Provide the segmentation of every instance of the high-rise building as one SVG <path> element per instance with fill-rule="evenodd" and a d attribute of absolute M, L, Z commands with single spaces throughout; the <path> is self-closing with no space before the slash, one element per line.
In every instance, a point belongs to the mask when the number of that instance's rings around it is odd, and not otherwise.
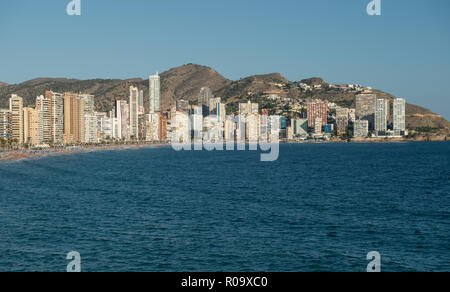
<path fill-rule="evenodd" d="M 160 112 L 161 111 L 161 107 L 160 86 L 160 77 L 157 72 L 157 74 L 149 76 L 149 91 L 150 113 Z"/>
<path fill-rule="evenodd" d="M 144 114 L 139 114 L 138 121 L 138 137 L 140 141 L 146 141 L 147 133 L 148 121 L 149 123 L 148 115 Z"/>
<path fill-rule="evenodd" d="M 168 113 L 166 112 L 160 112 L 159 117 L 159 139 L 162 143 L 163 142 L 167 141 L 167 131 Z"/>
<path fill-rule="evenodd" d="M 300 119 L 296 120 L 293 120 L 292 124 L 293 132 L 293 136 L 296 137 L 301 136 L 299 137 L 304 137 L 308 135 L 308 120 L 306 119 Z"/>
<path fill-rule="evenodd" d="M 85 129 L 84 142 L 92 144 L 93 143 L 98 143 L 98 118 L 96 113 L 92 113 L 94 114 L 87 114 L 84 116 L 85 120 Z"/>
<path fill-rule="evenodd" d="M 357 137 L 367 137 L 369 133 L 369 121 L 367 120 L 356 120 L 354 124 L 354 136 Z"/>
<path fill-rule="evenodd" d="M 354 123 L 355 123 L 356 119 L 356 110 L 354 109 L 349 109 L 349 113 L 348 118 L 349 122 Z"/>
<path fill-rule="evenodd" d="M 97 116 L 95 112 L 95 104 L 94 95 L 83 94 L 79 96 L 84 100 L 84 143 L 98 143 L 97 130 Z"/>
<path fill-rule="evenodd" d="M 140 95 L 138 89 L 138 88 L 130 86 L 129 104 L 130 124 L 130 136 L 136 138 L 134 139 L 139 140 L 139 101 Z"/>
<path fill-rule="evenodd" d="M 216 116 L 218 121 L 224 122 L 225 121 L 226 113 L 226 105 L 221 102 L 221 98 L 219 97 L 215 98 L 210 99 L 210 105 L 209 107 L 210 111 L 210 115 Z M 257 114 L 257 109 L 256 112 L 255 114 Z"/>
<path fill-rule="evenodd" d="M 53 143 L 58 144 L 63 143 L 64 129 L 64 108 L 63 95 L 60 93 L 56 93 L 48 90 L 45 94 L 45 98 L 51 101 L 50 106 L 50 115 L 51 137 Z"/>
<path fill-rule="evenodd" d="M 213 97 L 213 94 L 211 89 L 207 87 L 202 87 L 204 88 L 201 88 L 198 99 L 198 105 L 202 110 L 202 115 L 205 116 L 209 115 L 209 109 L 210 101 Z"/>
<path fill-rule="evenodd" d="M 347 108 L 343 108 L 339 107 L 336 110 L 336 121 L 337 133 L 340 134 L 345 134 L 347 131 L 347 129 L 349 121 L 349 111 Z"/>
<path fill-rule="evenodd" d="M 253 113 L 246 116 L 246 138 L 249 142 L 250 143 L 257 143 L 259 138 L 260 130 L 260 118 L 259 114 L 253 114 Z"/>
<path fill-rule="evenodd" d="M 225 142 L 233 142 L 235 141 L 237 125 L 236 121 L 234 116 L 227 116 L 224 125 L 224 134 Z"/>
<path fill-rule="evenodd" d="M 378 99 L 376 100 L 375 121 L 375 130 L 377 135 L 384 135 L 387 130 L 387 123 L 388 105 L 388 101 L 384 99 Z"/>
<path fill-rule="evenodd" d="M 23 135 L 23 99 L 15 94 L 13 94 L 9 101 L 11 117 L 11 124 L 10 128 L 11 134 L 11 139 L 15 139 L 18 144 L 23 144 L 24 140 Z"/>
<path fill-rule="evenodd" d="M 361 94 L 356 96 L 356 120 L 367 120 L 369 123 L 369 130 L 374 130 L 375 119 L 376 101 L 376 95 L 374 94 Z"/>
<path fill-rule="evenodd" d="M 188 144 L 192 143 L 191 142 L 191 133 L 189 125 L 189 117 L 187 113 L 179 111 L 176 111 L 172 117 L 172 134 L 171 141 L 175 143 Z"/>
<path fill-rule="evenodd" d="M 159 128 L 160 118 L 159 119 L 160 114 L 158 113 L 152 113 L 154 114 L 149 114 L 149 123 L 147 131 L 147 141 L 151 141 L 155 142 L 160 141 L 160 137 L 159 136 L 160 132 Z"/>
<path fill-rule="evenodd" d="M 401 98 L 398 98 L 394 100 L 393 107 L 393 126 L 394 132 L 397 132 L 397 134 L 403 134 L 400 132 L 405 132 L 406 130 L 406 117 L 405 119 L 406 113 L 406 103 L 405 99 Z"/>
<path fill-rule="evenodd" d="M 118 126 L 117 133 L 117 137 L 120 139 L 126 140 L 126 141 L 130 140 L 130 129 L 129 122 L 130 118 L 129 107 L 127 101 L 118 99 L 117 98 L 115 107 Z"/>
<path fill-rule="evenodd" d="M 192 106 L 191 110 L 190 111 L 191 133 L 194 138 L 194 144 L 198 145 L 202 144 L 203 134 L 203 122 L 202 107 L 200 106 Z"/>
<path fill-rule="evenodd" d="M 138 107 L 139 115 L 143 115 L 145 114 L 144 101 L 144 92 L 145 91 L 141 90 L 139 92 L 139 102 Z"/>
<path fill-rule="evenodd" d="M 24 108 L 24 142 L 30 144 L 34 146 L 38 145 L 42 145 L 42 140 L 40 140 L 39 114 L 39 110 L 38 109 L 28 108 Z"/>
<path fill-rule="evenodd" d="M 97 120 L 97 132 L 98 142 L 107 140 L 107 137 L 111 138 L 112 137 L 111 124 L 106 112 L 97 112 L 95 113 Z"/>
<path fill-rule="evenodd" d="M 321 127 L 327 124 L 328 108 L 328 101 L 316 100 L 314 101 L 308 101 L 307 104 L 307 108 L 308 126 L 312 129 L 316 129 L 316 120 L 320 118 L 321 123 L 320 127 Z"/>
<path fill-rule="evenodd" d="M 84 113 L 87 114 L 91 114 L 95 112 L 95 104 L 94 95 L 84 94 L 80 94 L 79 97 L 83 99 L 84 103 Z"/>
<path fill-rule="evenodd" d="M 79 143 L 85 143 L 85 100 L 77 94 L 69 92 L 63 93 L 64 105 L 64 144 Z"/>
<path fill-rule="evenodd" d="M 39 118 L 38 117 L 39 131 L 39 143 L 43 144 L 47 144 L 53 141 L 51 129 L 51 100 L 46 98 L 41 95 L 36 98 L 36 110 L 38 110 L 38 114 Z"/>
<path fill-rule="evenodd" d="M 5 109 L 0 109 L 0 138 L 7 139 L 10 137 L 11 133 L 11 127 L 10 129 L 11 123 L 11 113 L 9 110 Z"/>

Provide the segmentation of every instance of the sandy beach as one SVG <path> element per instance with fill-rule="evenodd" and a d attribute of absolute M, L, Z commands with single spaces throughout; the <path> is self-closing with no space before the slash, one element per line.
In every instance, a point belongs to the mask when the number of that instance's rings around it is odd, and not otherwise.
<path fill-rule="evenodd" d="M 58 147 L 42 149 L 31 149 L 9 150 L 4 151 L 0 150 L 0 162 L 21 160 L 26 159 L 44 157 L 60 155 L 64 155 L 80 153 L 84 153 L 100 151 L 121 150 L 134 149 L 138 149 L 152 147 L 158 147 L 167 146 L 167 144 L 131 144 L 127 145 L 107 145 L 85 146 L 76 146 Z"/>

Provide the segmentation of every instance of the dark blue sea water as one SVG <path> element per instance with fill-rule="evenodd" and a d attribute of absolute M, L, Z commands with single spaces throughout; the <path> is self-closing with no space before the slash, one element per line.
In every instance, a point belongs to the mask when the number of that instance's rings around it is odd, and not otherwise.
<path fill-rule="evenodd" d="M 450 271 L 450 142 L 437 143 L 281 145 L 279 161 L 271 163 L 261 163 L 258 152 L 175 152 L 170 147 L 80 154 L 0 164 L 0 271 L 66 271 L 66 253 L 77 250 L 82 256 L 82 271 L 365 271 L 368 263 L 366 256 L 369 251 L 378 251 L 381 255 L 382 271 Z"/>

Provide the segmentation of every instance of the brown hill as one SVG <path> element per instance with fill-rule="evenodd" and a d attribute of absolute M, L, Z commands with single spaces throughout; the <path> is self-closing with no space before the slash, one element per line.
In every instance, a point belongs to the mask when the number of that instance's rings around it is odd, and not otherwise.
<path fill-rule="evenodd" d="M 0 87 L 4 87 L 9 85 L 8 84 L 3 82 L 0 82 Z"/>
<path fill-rule="evenodd" d="M 356 92 L 352 91 L 347 92 L 331 89 L 326 86 L 312 92 L 304 92 L 299 89 L 298 82 L 291 82 L 278 73 L 251 76 L 237 81 L 228 80 L 211 68 L 194 64 L 190 64 L 171 69 L 161 74 L 162 108 L 167 111 L 175 104 L 176 99 L 184 99 L 196 103 L 201 87 L 210 87 L 216 96 L 220 96 L 229 105 L 230 111 L 235 111 L 238 101 L 245 101 L 249 100 L 264 103 L 268 95 L 273 94 L 298 100 L 310 98 L 326 99 L 337 104 L 350 107 L 354 107 Z M 96 107 L 98 111 L 108 111 L 112 109 L 115 98 L 128 99 L 130 85 L 136 86 L 144 91 L 146 108 L 148 104 L 148 80 L 139 78 L 125 80 L 113 79 L 102 79 L 84 80 L 55 78 L 38 78 L 20 84 L 5 86 L 0 86 L 0 108 L 8 107 L 8 99 L 12 93 L 23 97 L 25 106 L 34 106 L 36 96 L 44 94 L 47 89 L 59 92 L 72 91 L 96 95 Z M 412 129 L 421 127 L 440 128 L 450 128 L 450 123 L 440 116 L 422 107 L 407 104 L 407 126 Z M 314 85 L 320 84 L 328 85 L 323 79 L 317 77 L 303 80 L 300 82 Z M 391 100 L 396 97 L 381 91 L 374 91 L 379 97 Z"/>
<path fill-rule="evenodd" d="M 171 69 L 168 71 L 161 74 L 162 105 L 163 109 L 168 109 L 175 104 L 177 99 L 183 99 L 195 102 L 197 101 L 200 90 L 203 87 L 209 87 L 214 92 L 227 87 L 231 84 L 231 81 L 225 78 L 214 70 L 208 67 L 193 64 L 189 64 L 183 66 Z"/>

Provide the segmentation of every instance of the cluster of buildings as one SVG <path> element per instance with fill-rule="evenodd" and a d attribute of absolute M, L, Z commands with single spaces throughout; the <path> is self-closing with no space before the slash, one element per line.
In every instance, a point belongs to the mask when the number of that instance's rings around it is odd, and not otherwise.
<path fill-rule="evenodd" d="M 146 113 L 144 106 L 144 93 L 136 87 L 130 87 L 129 100 L 115 99 L 114 108 L 108 113 L 95 111 L 95 99 L 93 95 L 73 93 L 71 92 L 59 93 L 48 91 L 43 95 L 36 98 L 35 107 L 24 107 L 23 98 L 17 95 L 13 94 L 9 100 L 9 109 L 0 109 L 0 138 L 15 142 L 20 145 L 27 145 L 37 147 L 43 147 L 57 145 L 92 144 L 114 141 L 140 141 L 144 140 L 157 141 L 166 141 L 164 124 L 167 123 L 167 114 L 161 112 L 160 93 L 160 78 L 158 74 L 150 76 L 150 112 Z"/>
<path fill-rule="evenodd" d="M 158 74 L 149 77 L 149 109 L 144 109 L 144 92 L 136 87 L 130 86 L 128 100 L 116 99 L 112 110 L 108 113 L 95 111 L 94 95 L 72 93 L 72 92 L 59 93 L 48 91 L 43 95 L 36 98 L 35 107 L 24 107 L 22 97 L 13 94 L 9 101 L 9 109 L 0 109 L 0 137 L 17 143 L 37 147 L 58 145 L 91 144 L 110 142 L 144 141 L 148 142 L 187 141 L 198 139 L 206 140 L 210 142 L 229 141 L 244 141 L 255 142 L 274 133 L 283 140 L 301 140 L 321 138 L 329 139 L 334 135 L 352 135 L 356 137 L 398 137 L 406 135 L 405 120 L 405 100 L 400 98 L 393 100 L 392 105 L 387 99 L 380 99 L 374 94 L 360 94 L 356 96 L 356 109 L 340 107 L 325 100 L 311 100 L 307 101 L 301 118 L 288 118 L 282 114 L 269 117 L 268 110 L 259 108 L 259 104 L 250 102 L 240 103 L 238 116 L 227 115 L 226 106 L 219 97 L 215 97 L 209 88 L 201 88 L 198 98 L 198 103 L 194 105 L 183 99 L 177 100 L 176 105 L 169 111 L 161 111 L 161 93 L 160 78 Z M 393 123 L 387 122 L 392 107 Z"/>
<path fill-rule="evenodd" d="M 334 134 L 339 136 L 344 135 L 362 138 L 371 137 L 401 137 L 407 135 L 406 129 L 405 116 L 406 103 L 404 99 L 400 98 L 394 99 L 391 106 L 391 102 L 386 99 L 379 99 L 376 94 L 360 94 L 356 96 L 356 109 L 341 107 L 323 100 L 311 100 L 306 103 L 307 111 L 307 119 L 294 120 L 294 124 L 288 130 L 287 139 L 306 138 L 330 138 Z M 302 124 L 304 129 L 309 128 L 308 134 L 303 131 L 298 132 L 297 124 Z M 391 107 L 393 110 L 392 115 L 393 119 L 392 123 L 388 123 Z M 331 110 L 334 110 L 333 114 Z"/>

